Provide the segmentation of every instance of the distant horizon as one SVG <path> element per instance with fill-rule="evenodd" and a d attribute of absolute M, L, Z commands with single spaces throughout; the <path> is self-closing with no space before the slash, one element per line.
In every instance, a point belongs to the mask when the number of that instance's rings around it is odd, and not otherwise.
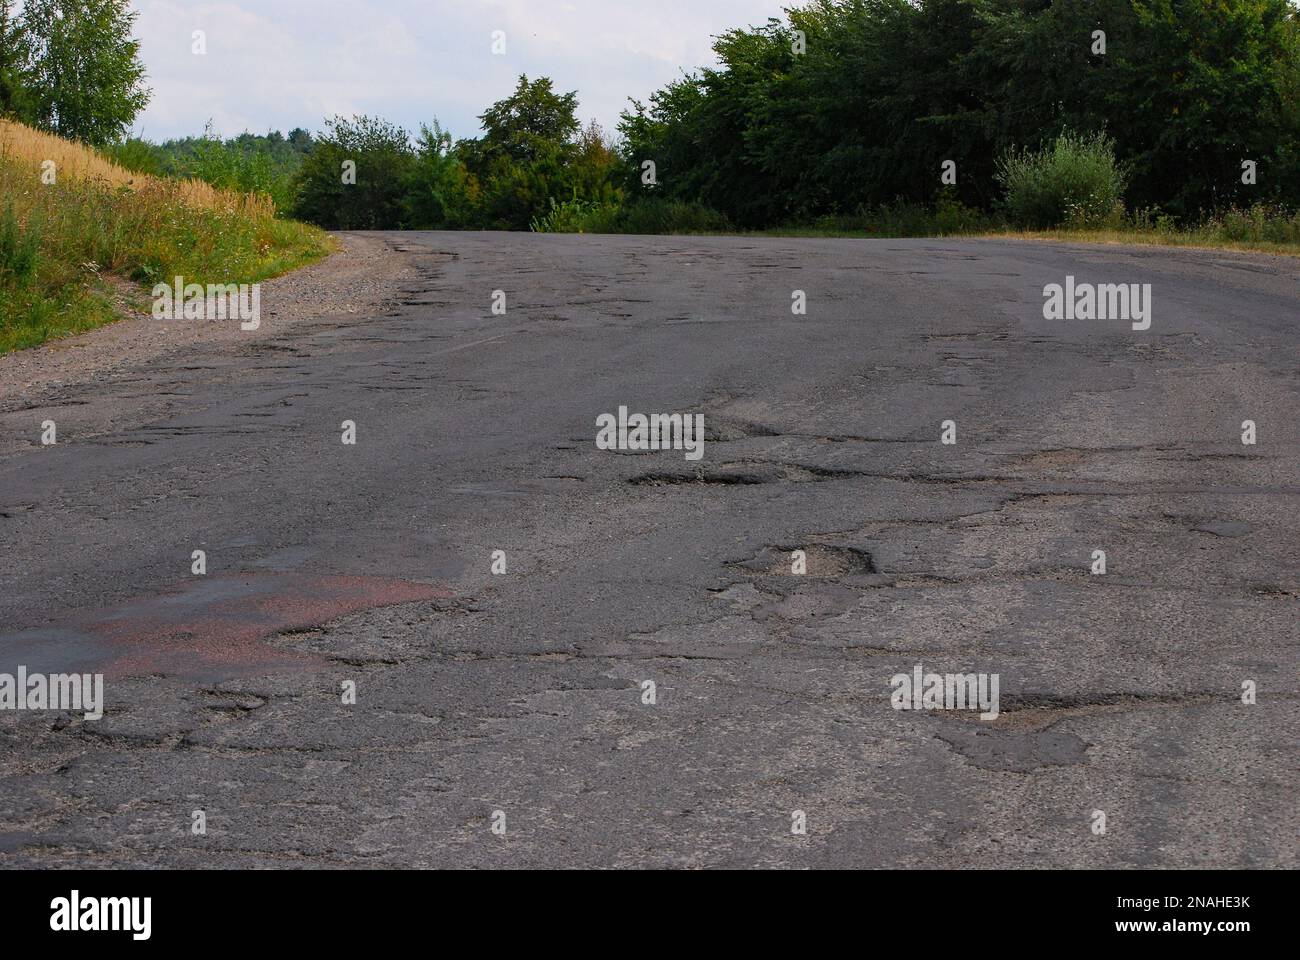
<path fill-rule="evenodd" d="M 220 138 L 304 128 L 317 135 L 332 116 L 379 116 L 413 133 L 435 120 L 458 140 L 480 135 L 479 114 L 510 93 L 521 75 L 550 77 L 559 92 L 577 91 L 582 124 L 595 120 L 611 135 L 630 98 L 643 100 L 678 76 L 717 62 L 711 50 L 714 36 L 727 30 L 762 24 L 796 4 L 788 0 L 663 0 L 652 8 L 629 0 L 439 0 L 437 11 L 420 0 L 235 0 L 223 3 L 188 0 L 130 0 L 152 100 L 133 125 L 129 134 L 156 142 L 201 135 L 209 121 Z M 206 56 L 192 53 L 194 30 L 206 31 Z M 492 54 L 493 31 L 505 32 L 506 54 Z"/>

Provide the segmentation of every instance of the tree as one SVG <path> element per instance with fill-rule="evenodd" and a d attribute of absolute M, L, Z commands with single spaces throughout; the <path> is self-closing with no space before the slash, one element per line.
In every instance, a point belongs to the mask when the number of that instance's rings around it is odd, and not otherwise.
<path fill-rule="evenodd" d="M 390 229 L 404 227 L 405 191 L 415 158 L 407 131 L 380 119 L 360 115 L 350 120 L 340 117 L 326 122 L 327 131 L 317 138 L 314 149 L 305 158 L 296 178 L 297 201 L 294 215 L 329 229 Z"/>
<path fill-rule="evenodd" d="M 1132 193 L 1136 205 L 1160 203 L 1177 214 L 1191 217 L 1200 211 L 1276 198 L 1280 190 L 1295 187 L 1281 161 L 1288 146 L 1294 149 L 1295 119 L 1285 102 L 1284 83 L 1296 73 L 1296 14 L 1285 0 L 1134 0 L 1135 34 L 1131 53 L 1117 64 L 1118 87 L 1107 90 L 1107 105 L 1115 120 L 1108 124 L 1136 169 Z M 1263 173 L 1259 186 L 1242 185 L 1240 163 L 1247 159 L 1256 160 Z"/>
<path fill-rule="evenodd" d="M 480 117 L 485 133 L 481 139 L 458 141 L 454 152 L 481 189 L 477 202 L 482 225 L 495 228 L 527 229 L 532 220 L 547 211 L 551 201 L 584 200 L 601 201 L 611 196 L 614 165 L 604 165 L 602 173 L 594 143 L 578 140 L 577 93 L 555 94 L 549 77 L 530 81 L 522 75 L 514 92 L 485 111 Z"/>
<path fill-rule="evenodd" d="M 629 196 L 703 203 L 746 227 L 875 208 L 901 199 L 911 204 L 935 203 L 943 192 L 988 210 L 997 199 L 995 160 L 1007 151 L 1052 145 L 1064 130 L 1109 137 L 1130 185 L 1125 199 L 1133 209 L 1155 205 L 1180 217 L 1260 201 L 1300 201 L 1300 12 L 1287 0 L 811 0 L 762 26 L 724 32 L 713 45 L 719 64 L 677 80 L 622 115 L 625 183 Z M 960 172 L 954 186 L 942 187 L 938 170 L 950 159 Z M 658 184 L 649 189 L 640 182 L 642 162 L 656 163 Z M 1242 161 L 1258 161 L 1259 183 L 1242 184 Z"/>
<path fill-rule="evenodd" d="M 475 218 L 479 191 L 477 181 L 453 153 L 452 138 L 435 120 L 432 126 L 422 125 L 416 146 L 416 157 L 406 182 L 406 212 L 408 226 L 413 229 L 454 229 L 471 225 Z"/>
<path fill-rule="evenodd" d="M 577 136 L 574 153 L 571 163 L 570 175 L 577 197 L 602 204 L 621 204 L 624 195 L 617 182 L 620 178 L 620 159 L 615 144 L 596 121 L 592 120 Z"/>
<path fill-rule="evenodd" d="M 68 138 L 102 147 L 118 140 L 149 101 L 150 95 L 144 84 L 145 71 L 139 57 L 139 43 L 131 37 L 136 16 L 129 8 L 127 0 L 25 0 L 20 24 L 25 36 L 30 116 L 37 125 Z"/>
<path fill-rule="evenodd" d="M 1052 143 L 1063 129 L 1106 132 L 1115 139 L 1117 157 L 1133 172 L 1128 198 L 1133 209 L 1156 205 L 1176 215 L 1194 219 L 1200 212 L 1282 198 L 1294 188 L 1296 129 L 1294 90 L 1298 75 L 1296 11 L 1284 0 L 1061 0 L 1041 8 L 1019 5 L 1005 0 L 983 0 L 980 9 L 981 26 L 975 52 L 965 59 L 990 105 L 990 123 L 998 148 Z M 1265 173 L 1258 185 L 1242 185 L 1240 162 L 1252 158 Z M 1101 56 L 1079 37 L 1092 38 L 1094 30 L 1105 30 L 1106 52 Z"/>
<path fill-rule="evenodd" d="M 577 92 L 560 95 L 553 92 L 551 79 L 544 77 L 530 83 L 525 75 L 521 75 L 516 89 L 512 95 L 496 103 L 479 117 L 486 133 L 482 141 L 486 154 L 502 152 L 514 160 L 527 163 L 549 147 L 568 143 L 580 127 L 576 116 Z"/>
<path fill-rule="evenodd" d="M 0 115 L 24 115 L 23 88 L 23 71 L 28 58 L 25 41 L 16 17 L 12 14 L 12 0 L 0 0 Z"/>
<path fill-rule="evenodd" d="M 309 153 L 314 143 L 310 132 L 302 128 L 295 128 L 289 132 L 287 140 L 296 152 L 301 153 Z"/>
<path fill-rule="evenodd" d="M 701 189 L 700 176 L 704 174 L 709 161 L 693 134 L 699 125 L 695 116 L 705 97 L 698 76 L 691 75 L 672 82 L 664 89 L 651 94 L 649 106 L 632 99 L 631 108 L 621 114 L 618 128 L 622 138 L 622 153 L 625 164 L 625 188 L 629 197 L 638 197 L 648 193 L 680 199 L 697 199 Z M 655 163 L 655 184 L 643 183 L 643 164 L 648 161 Z"/>

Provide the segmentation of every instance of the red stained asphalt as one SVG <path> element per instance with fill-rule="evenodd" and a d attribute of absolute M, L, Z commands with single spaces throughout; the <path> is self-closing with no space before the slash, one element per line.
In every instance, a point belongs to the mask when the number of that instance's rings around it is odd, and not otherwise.
<path fill-rule="evenodd" d="M 237 676 L 258 675 L 286 669 L 311 669 L 326 663 L 319 657 L 271 646 L 265 639 L 286 632 L 308 630 L 348 614 L 388 605 L 452 597 L 451 590 L 397 579 L 360 576 L 313 576 L 294 573 L 248 573 L 228 576 L 196 577 L 157 595 L 140 598 L 38 628 L 0 638 L 0 645 L 32 672 L 101 672 L 108 678 L 161 675 L 211 682 Z"/>

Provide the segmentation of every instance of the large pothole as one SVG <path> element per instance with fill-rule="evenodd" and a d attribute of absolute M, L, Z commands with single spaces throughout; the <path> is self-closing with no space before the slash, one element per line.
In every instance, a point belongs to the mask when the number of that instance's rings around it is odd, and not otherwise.
<path fill-rule="evenodd" d="M 838 578 L 848 576 L 867 576 L 879 573 L 869 551 L 856 547 L 819 544 L 785 546 L 775 545 L 766 547 L 751 560 L 739 562 L 735 566 L 766 576 L 795 576 L 796 551 L 802 551 L 805 569 L 803 575 L 815 578 Z"/>
<path fill-rule="evenodd" d="M 768 461 L 747 460 L 726 462 L 714 467 L 702 467 L 691 470 L 664 470 L 642 473 L 629 478 L 630 484 L 648 486 L 704 484 L 709 485 L 752 485 L 770 483 L 806 483 L 856 477 L 860 475 L 853 471 Z"/>

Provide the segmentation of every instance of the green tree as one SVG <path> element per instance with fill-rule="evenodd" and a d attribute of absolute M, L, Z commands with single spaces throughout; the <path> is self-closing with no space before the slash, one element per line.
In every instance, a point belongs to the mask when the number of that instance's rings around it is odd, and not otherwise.
<path fill-rule="evenodd" d="M 13 0 L 0 0 L 0 116 L 13 115 L 21 117 L 25 114 L 23 74 L 28 57 L 25 40 L 17 19 L 12 12 Z"/>
<path fill-rule="evenodd" d="M 451 136 L 434 121 L 432 127 L 422 126 L 416 145 L 416 155 L 408 176 L 405 195 L 408 226 L 415 229 L 454 229 L 472 225 L 477 221 L 479 193 L 478 182 L 454 154 Z"/>
<path fill-rule="evenodd" d="M 505 152 L 489 152 L 486 164 L 476 176 L 482 187 L 481 217 L 483 226 L 496 229 L 526 229 L 532 219 L 548 209 L 550 197 L 567 198 L 570 189 L 565 176 L 569 153 L 562 144 L 539 141 L 534 145 L 532 157 L 527 161 L 518 161 Z"/>
<path fill-rule="evenodd" d="M 392 229 L 404 226 L 407 207 L 405 193 L 415 161 L 415 154 L 406 131 L 378 118 L 359 116 L 348 120 L 339 116 L 327 122 L 326 132 L 320 135 L 298 172 L 295 183 L 297 198 L 294 215 L 329 229 Z"/>
<path fill-rule="evenodd" d="M 1115 82 L 1105 92 L 1111 130 L 1135 170 L 1132 194 L 1137 205 L 1159 203 L 1182 215 L 1274 198 L 1288 185 L 1286 169 L 1277 162 L 1294 145 L 1295 117 L 1287 115 L 1284 86 L 1296 71 L 1296 11 L 1284 0 L 1133 0 L 1135 27 L 1132 48 L 1116 63 Z M 1259 163 L 1259 184 L 1248 186 L 1241 183 L 1241 162 L 1249 158 Z"/>
<path fill-rule="evenodd" d="M 1132 207 L 1156 205 L 1187 218 L 1209 210 L 1296 195 L 1298 33 L 1300 22 L 1287 0 L 1061 0 L 1044 6 L 982 0 L 978 7 L 983 25 L 976 49 L 965 61 L 987 94 L 997 148 L 1051 143 L 1062 130 L 1104 131 L 1115 139 L 1117 157 L 1133 172 L 1128 198 Z M 1241 160 L 1258 162 L 1260 183 L 1248 186 L 1241 183 Z M 1092 53 L 1092 31 L 1105 30 L 1106 54 Z"/>
<path fill-rule="evenodd" d="M 587 201 L 602 204 L 620 204 L 625 193 L 618 184 L 622 174 L 621 161 L 616 147 L 600 125 L 593 120 L 581 130 L 576 139 L 569 172 L 571 182 L 575 195 Z"/>
<path fill-rule="evenodd" d="M 550 79 L 543 77 L 531 82 L 522 75 L 512 95 L 494 104 L 479 117 L 485 132 L 482 138 L 457 142 L 454 152 L 481 190 L 477 205 L 480 225 L 494 228 L 527 229 L 533 220 L 549 211 L 551 201 L 579 200 L 606 201 L 615 195 L 616 164 L 603 162 L 596 144 L 578 135 L 581 127 L 576 117 L 577 93 L 556 94 Z"/>
<path fill-rule="evenodd" d="M 481 143 L 489 160 L 501 152 L 521 163 L 531 162 L 550 147 L 570 142 L 580 125 L 576 117 L 577 96 L 575 91 L 562 95 L 554 93 L 551 79 L 544 77 L 530 83 L 525 75 L 521 75 L 514 93 L 493 105 L 479 117 L 485 131 Z"/>
<path fill-rule="evenodd" d="M 919 202 L 933 199 L 940 186 L 937 171 L 944 158 L 963 164 L 982 156 L 991 200 L 993 152 L 981 128 L 981 100 L 959 69 L 961 55 L 969 50 L 976 21 L 971 0 L 820 0 L 760 27 L 725 32 L 713 45 L 721 65 L 678 80 L 652 96 L 649 109 L 636 102 L 621 121 L 631 196 L 659 194 L 670 199 L 702 203 L 749 227 L 843 211 L 902 198 Z M 639 183 L 640 164 L 649 158 L 656 163 L 659 186 L 649 191 Z M 960 183 L 974 195 L 977 167 Z"/>
<path fill-rule="evenodd" d="M 59 135 L 103 147 L 118 140 L 148 102 L 150 95 L 144 84 L 145 70 L 138 56 L 139 44 L 131 35 L 137 15 L 129 9 L 128 0 L 25 0 L 20 22 L 26 41 L 28 87 L 31 117 L 36 124 Z"/>
<path fill-rule="evenodd" d="M 619 126 L 622 142 L 621 152 L 625 163 L 624 186 L 628 196 L 634 200 L 652 197 L 698 198 L 710 159 L 693 133 L 699 125 L 695 112 L 706 96 L 697 76 L 686 76 L 651 94 L 648 105 L 632 99 L 630 109 L 621 114 Z M 643 182 L 643 165 L 648 161 L 654 163 L 655 183 Z"/>
<path fill-rule="evenodd" d="M 288 144 L 298 153 L 309 153 L 313 145 L 313 140 L 310 132 L 302 128 L 295 128 L 289 132 L 287 139 Z"/>
<path fill-rule="evenodd" d="M 623 114 L 624 181 L 630 197 L 704 203 L 748 227 L 877 207 L 900 199 L 916 205 L 940 200 L 942 162 L 955 160 L 958 177 L 942 196 L 989 209 L 998 200 L 996 161 L 1009 151 L 1037 150 L 1054 143 L 1063 130 L 1113 139 L 1117 162 L 1130 174 L 1127 200 L 1132 208 L 1159 205 L 1177 215 L 1277 199 L 1300 203 L 1300 14 L 1288 0 L 816 0 L 760 27 L 725 32 L 713 45 L 720 65 L 675 81 Z M 655 161 L 659 185 L 649 189 L 640 182 L 641 163 Z M 1258 184 L 1241 184 L 1241 161 L 1258 161 Z M 1097 46 L 1097 30 L 1105 32 L 1105 52 Z"/>

